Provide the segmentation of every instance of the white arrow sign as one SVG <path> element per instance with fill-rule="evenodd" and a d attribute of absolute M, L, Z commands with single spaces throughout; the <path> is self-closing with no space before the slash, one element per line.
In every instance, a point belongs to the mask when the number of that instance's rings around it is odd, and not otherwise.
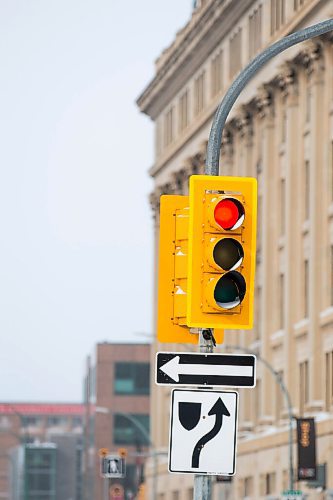
<path fill-rule="evenodd" d="M 235 460 L 238 402 L 238 393 L 234 391 L 183 390 L 175 389 L 172 393 L 172 397 L 169 460 L 169 472 L 217 475 L 233 475 L 235 471 Z"/>
<path fill-rule="evenodd" d="M 160 385 L 178 384 L 181 385 L 224 385 L 236 387 L 255 387 L 255 367 L 256 359 L 254 355 L 213 354 L 209 353 L 205 354 L 199 353 L 181 353 L 159 352 L 156 357 L 156 383 Z"/>
<path fill-rule="evenodd" d="M 215 365 L 193 364 L 180 364 L 180 356 L 177 356 L 158 368 L 175 381 L 179 382 L 179 374 L 192 375 L 205 375 L 228 376 L 238 376 L 253 377 L 253 366 L 224 365 Z"/>

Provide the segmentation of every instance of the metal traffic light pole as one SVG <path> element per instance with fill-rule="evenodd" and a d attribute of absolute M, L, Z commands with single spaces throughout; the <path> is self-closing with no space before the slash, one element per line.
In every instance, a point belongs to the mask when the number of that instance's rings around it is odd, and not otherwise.
<path fill-rule="evenodd" d="M 219 176 L 219 163 L 222 135 L 224 126 L 230 111 L 238 96 L 255 74 L 270 60 L 275 56 L 292 46 L 309 39 L 323 34 L 333 30 L 333 19 L 330 19 L 293 33 L 276 42 L 259 54 L 245 67 L 234 81 L 226 93 L 219 106 L 214 117 L 209 137 L 207 148 L 205 174 Z M 194 500 L 211 500 L 211 476 L 205 475 L 195 475 L 194 482 Z M 212 331 L 202 330 L 199 335 L 200 352 L 213 352 L 213 347 L 214 339 Z"/>

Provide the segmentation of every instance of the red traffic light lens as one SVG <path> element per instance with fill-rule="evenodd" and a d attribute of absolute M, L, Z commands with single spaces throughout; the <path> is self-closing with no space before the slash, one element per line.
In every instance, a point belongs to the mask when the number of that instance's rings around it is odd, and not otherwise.
<path fill-rule="evenodd" d="M 214 218 L 216 222 L 222 229 L 227 230 L 234 230 L 238 228 L 243 223 L 245 214 L 243 205 L 235 198 L 225 198 L 220 201 L 216 204 L 214 211 Z"/>

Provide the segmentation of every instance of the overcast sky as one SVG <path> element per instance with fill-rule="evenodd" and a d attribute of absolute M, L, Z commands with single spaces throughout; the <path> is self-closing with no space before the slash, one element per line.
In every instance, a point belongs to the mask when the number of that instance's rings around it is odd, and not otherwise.
<path fill-rule="evenodd" d="M 0 5 L 0 166 L 0 381 L 0 401 L 81 401 L 85 358 L 99 341 L 147 341 L 136 333 L 152 331 L 152 221 L 148 198 L 152 185 L 147 172 L 153 161 L 153 129 L 150 120 L 137 110 L 135 100 L 154 75 L 154 60 L 191 16 L 192 0 L 1 0 Z"/>

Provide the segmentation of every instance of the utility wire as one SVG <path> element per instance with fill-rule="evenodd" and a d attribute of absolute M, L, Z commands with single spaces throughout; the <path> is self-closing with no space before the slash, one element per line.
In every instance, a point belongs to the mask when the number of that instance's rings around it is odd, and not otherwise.
<path fill-rule="evenodd" d="M 205 173 L 209 175 L 219 175 L 219 162 L 222 134 L 226 120 L 233 105 L 241 92 L 252 78 L 270 59 L 292 46 L 306 40 L 323 34 L 333 30 L 333 19 L 329 19 L 291 34 L 279 40 L 259 54 L 245 67 L 232 83 L 221 102 L 214 117 L 209 137 L 207 148 Z"/>

